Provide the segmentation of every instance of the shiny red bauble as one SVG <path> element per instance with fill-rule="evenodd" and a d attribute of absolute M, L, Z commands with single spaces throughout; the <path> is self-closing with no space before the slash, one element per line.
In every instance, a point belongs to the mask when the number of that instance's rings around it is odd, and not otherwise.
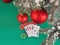
<path fill-rule="evenodd" d="M 10 3 L 14 0 L 3 0 L 4 3 Z"/>
<path fill-rule="evenodd" d="M 20 14 L 22 13 L 18 14 L 17 18 L 20 23 L 24 23 L 27 22 L 28 18 L 27 14 L 26 13 L 22 14 Z"/>
<path fill-rule="evenodd" d="M 31 13 L 31 19 L 35 22 L 39 24 L 41 24 L 45 22 L 48 18 L 48 14 L 45 9 L 39 9 L 41 10 L 36 9 L 34 10 L 32 10 Z"/>

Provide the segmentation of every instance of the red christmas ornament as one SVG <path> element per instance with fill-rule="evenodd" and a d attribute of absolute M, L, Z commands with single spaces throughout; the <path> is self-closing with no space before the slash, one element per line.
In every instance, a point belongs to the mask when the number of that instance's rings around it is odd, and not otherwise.
<path fill-rule="evenodd" d="M 3 0 L 4 3 L 10 3 L 14 0 Z"/>
<path fill-rule="evenodd" d="M 45 22 L 48 18 L 48 12 L 47 14 L 46 10 L 43 9 L 39 10 L 35 9 L 37 10 L 32 10 L 31 15 L 31 19 L 35 22 L 39 24 L 41 24 Z"/>
<path fill-rule="evenodd" d="M 27 14 L 23 13 L 25 14 L 20 14 L 22 13 L 18 14 L 17 18 L 20 23 L 24 23 L 27 22 L 28 18 Z"/>

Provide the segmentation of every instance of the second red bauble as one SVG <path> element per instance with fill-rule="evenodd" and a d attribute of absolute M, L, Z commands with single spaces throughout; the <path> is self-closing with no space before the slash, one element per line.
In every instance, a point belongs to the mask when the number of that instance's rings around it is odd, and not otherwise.
<path fill-rule="evenodd" d="M 41 24 L 45 22 L 48 18 L 48 14 L 45 9 L 39 9 L 41 10 L 34 9 L 36 10 L 32 10 L 31 13 L 31 19 L 35 22 L 39 24 Z"/>
<path fill-rule="evenodd" d="M 24 14 L 20 13 L 21 14 L 18 14 L 17 18 L 20 23 L 24 23 L 27 22 L 28 18 L 27 14 L 25 12 Z"/>
<path fill-rule="evenodd" d="M 3 0 L 4 3 L 10 3 L 14 0 Z"/>

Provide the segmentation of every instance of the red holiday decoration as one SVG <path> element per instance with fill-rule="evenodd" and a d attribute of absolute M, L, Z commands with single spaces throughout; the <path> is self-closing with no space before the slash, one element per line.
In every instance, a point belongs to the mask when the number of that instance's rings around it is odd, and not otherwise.
<path fill-rule="evenodd" d="M 20 23 L 24 23 L 27 22 L 28 18 L 27 14 L 26 13 L 22 14 L 20 14 L 22 13 L 18 14 L 17 18 Z"/>
<path fill-rule="evenodd" d="M 4 3 L 10 3 L 14 0 L 3 0 Z"/>
<path fill-rule="evenodd" d="M 46 10 L 43 9 L 39 10 L 35 9 L 37 10 L 32 10 L 31 15 L 31 19 L 35 22 L 39 24 L 45 23 L 44 22 L 47 20 L 48 16 L 48 12 L 47 14 Z"/>

